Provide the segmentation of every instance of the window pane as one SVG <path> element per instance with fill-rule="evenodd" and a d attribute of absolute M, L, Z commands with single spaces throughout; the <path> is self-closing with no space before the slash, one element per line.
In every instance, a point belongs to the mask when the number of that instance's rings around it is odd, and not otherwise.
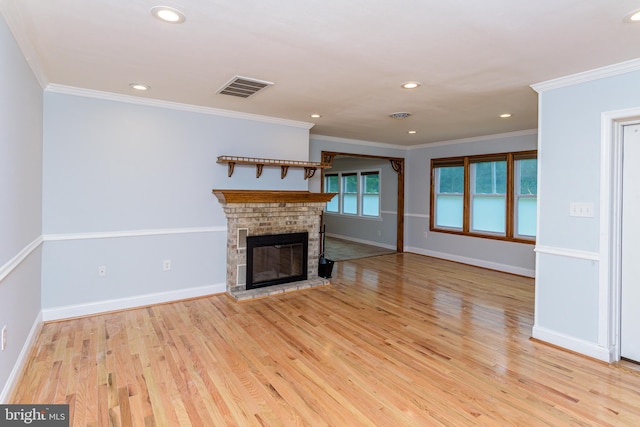
<path fill-rule="evenodd" d="M 472 164 L 473 175 L 474 177 L 473 187 L 476 194 L 506 194 L 506 161 L 498 161 L 496 162 L 481 162 Z"/>
<path fill-rule="evenodd" d="M 380 204 L 379 199 L 379 195 L 375 194 L 376 195 L 370 195 L 364 194 L 363 197 L 362 211 L 362 215 L 369 216 L 376 216 L 376 217 L 380 215 L 379 206 Z"/>
<path fill-rule="evenodd" d="M 379 194 L 379 173 L 368 173 L 362 175 L 363 181 L 363 194 Z"/>
<path fill-rule="evenodd" d="M 437 168 L 437 186 L 436 193 L 464 193 L 464 166 L 456 166 L 454 167 L 441 167 Z"/>
<path fill-rule="evenodd" d="M 486 196 L 479 196 L 475 195 L 472 201 L 472 207 L 471 230 L 476 231 L 492 232 L 504 234 L 506 230 L 506 197 Z"/>
<path fill-rule="evenodd" d="M 463 213 L 463 195 L 445 195 L 441 194 L 436 196 L 435 217 L 435 227 L 445 227 L 462 229 Z"/>
<path fill-rule="evenodd" d="M 516 167 L 516 183 L 515 187 L 517 204 L 515 211 L 516 235 L 521 236 L 536 237 L 537 199 L 537 159 L 524 159 L 515 161 Z"/>
<path fill-rule="evenodd" d="M 326 211 L 329 212 L 335 212 L 335 213 L 339 212 L 339 197 L 340 196 L 336 195 L 326 204 Z"/>
<path fill-rule="evenodd" d="M 537 159 L 516 160 L 516 169 L 519 173 L 517 189 L 517 194 L 528 195 L 537 195 Z"/>
<path fill-rule="evenodd" d="M 336 175 L 326 175 L 325 178 L 325 192 L 334 193 L 338 193 L 339 191 L 339 177 Z"/>
<path fill-rule="evenodd" d="M 343 213 L 348 214 L 357 214 L 357 195 L 355 194 L 343 194 Z"/>
<path fill-rule="evenodd" d="M 532 150 L 513 153 L 492 154 L 431 159 L 432 184 L 431 189 L 432 210 L 431 229 L 446 228 L 457 233 L 502 238 L 509 240 L 534 240 L 536 232 L 537 190 L 537 152 Z"/>
<path fill-rule="evenodd" d="M 535 238 L 536 234 L 537 202 L 537 198 L 531 197 L 522 197 L 518 199 L 517 210 L 517 228 L 516 233 L 521 236 L 531 236 Z"/>
<path fill-rule="evenodd" d="M 435 219 L 434 223 L 436 227 L 442 227 L 462 229 L 463 215 L 464 170 L 464 166 L 453 166 L 451 167 L 437 167 L 435 179 L 436 179 L 435 211 Z"/>
<path fill-rule="evenodd" d="M 362 215 L 367 216 L 373 216 L 378 217 L 380 213 L 379 178 L 379 173 L 375 172 L 365 172 L 361 174 L 362 180 Z"/>
<path fill-rule="evenodd" d="M 325 175 L 325 182 L 324 191 L 327 193 L 339 193 L 339 175 Z M 327 203 L 325 210 L 328 212 L 339 212 L 339 196 L 334 196 L 332 200 Z"/>
<path fill-rule="evenodd" d="M 343 175 L 343 192 L 346 193 L 357 193 L 357 175 L 355 174 L 349 175 Z"/>

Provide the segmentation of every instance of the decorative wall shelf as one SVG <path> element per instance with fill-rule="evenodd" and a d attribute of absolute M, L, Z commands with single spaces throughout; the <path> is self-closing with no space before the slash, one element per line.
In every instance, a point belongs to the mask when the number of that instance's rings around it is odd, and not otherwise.
<path fill-rule="evenodd" d="M 317 169 L 331 168 L 331 164 L 316 162 L 270 159 L 232 156 L 219 156 L 217 159 L 217 163 L 228 163 L 228 176 L 231 177 L 233 173 L 236 164 L 256 165 L 256 179 L 261 176 L 264 166 L 276 166 L 281 168 L 281 180 L 286 177 L 289 167 L 300 168 L 304 168 L 304 179 L 308 179 L 314 176 Z"/>

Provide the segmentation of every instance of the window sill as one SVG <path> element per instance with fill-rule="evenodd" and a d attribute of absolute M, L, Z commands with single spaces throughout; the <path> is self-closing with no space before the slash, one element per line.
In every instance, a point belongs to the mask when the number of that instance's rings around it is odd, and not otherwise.
<path fill-rule="evenodd" d="M 442 233 L 463 236 L 496 240 L 504 241 L 508 242 L 528 244 L 535 245 L 536 241 L 535 239 L 528 239 L 517 237 L 510 237 L 491 234 L 485 234 L 474 232 L 466 232 L 448 229 L 436 228 L 430 227 L 429 231 L 432 232 Z"/>

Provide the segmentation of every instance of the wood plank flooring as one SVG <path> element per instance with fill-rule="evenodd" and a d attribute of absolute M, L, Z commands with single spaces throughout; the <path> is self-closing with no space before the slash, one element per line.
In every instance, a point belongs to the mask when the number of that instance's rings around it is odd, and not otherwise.
<path fill-rule="evenodd" d="M 533 308 L 533 280 L 411 254 L 395 254 L 335 263 L 333 286 L 292 293 L 239 304 L 222 295 L 60 322 L 45 324 L 13 398 L 14 403 L 71 403 L 72 426 L 456 426 L 477 425 L 640 426 L 640 374 L 627 364 L 608 365 L 530 340 Z"/>
<path fill-rule="evenodd" d="M 350 260 L 386 254 L 396 253 L 397 251 L 377 246 L 369 245 L 338 238 L 327 236 L 325 242 L 324 254 L 326 258 L 335 261 L 339 261 Z"/>

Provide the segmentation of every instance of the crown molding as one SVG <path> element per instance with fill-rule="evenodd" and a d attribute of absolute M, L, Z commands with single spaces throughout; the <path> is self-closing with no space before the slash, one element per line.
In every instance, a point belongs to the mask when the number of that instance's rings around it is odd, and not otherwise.
<path fill-rule="evenodd" d="M 36 49 L 28 36 L 28 32 L 25 27 L 26 25 L 23 17 L 19 10 L 16 2 L 12 2 L 5 0 L 0 0 L 0 14 L 3 16 L 6 23 L 25 59 L 32 71 L 41 88 L 44 90 L 47 86 L 49 82 L 45 74 L 36 54 Z"/>
<path fill-rule="evenodd" d="M 312 128 L 315 124 L 311 123 L 260 115 L 221 109 L 167 101 L 120 94 L 56 84 L 48 84 L 44 92 L 63 94 L 106 100 L 160 108 L 184 111 L 218 116 L 287 126 L 301 128 L 308 130 Z"/>
<path fill-rule="evenodd" d="M 539 131 L 536 129 L 531 129 L 527 130 L 517 131 L 512 132 L 480 136 L 451 140 L 429 143 L 407 147 L 408 150 L 411 150 L 425 148 L 431 148 L 441 146 L 452 145 L 476 142 L 502 139 L 506 138 L 530 135 L 536 135 Z"/>
<path fill-rule="evenodd" d="M 636 71 L 640 71 L 640 58 L 631 60 L 578 73 L 550 80 L 531 85 L 531 88 L 540 93 L 547 91 L 561 88 L 605 78 Z"/>
<path fill-rule="evenodd" d="M 344 144 L 360 145 L 364 146 L 398 150 L 405 150 L 409 147 L 392 144 L 352 139 L 313 134 L 309 136 L 311 141 L 318 140 L 329 142 L 334 142 Z"/>
<path fill-rule="evenodd" d="M 505 138 L 532 135 L 537 135 L 538 129 L 529 129 L 527 130 L 517 131 L 505 133 L 481 136 L 452 140 L 442 141 L 409 146 L 400 146 L 392 144 L 380 143 L 368 141 L 350 139 L 318 135 L 311 135 L 310 140 L 326 141 L 330 142 L 347 143 L 349 144 L 392 149 L 406 151 L 425 148 L 430 148 L 442 146 L 469 143 L 482 141 L 497 140 Z"/>

